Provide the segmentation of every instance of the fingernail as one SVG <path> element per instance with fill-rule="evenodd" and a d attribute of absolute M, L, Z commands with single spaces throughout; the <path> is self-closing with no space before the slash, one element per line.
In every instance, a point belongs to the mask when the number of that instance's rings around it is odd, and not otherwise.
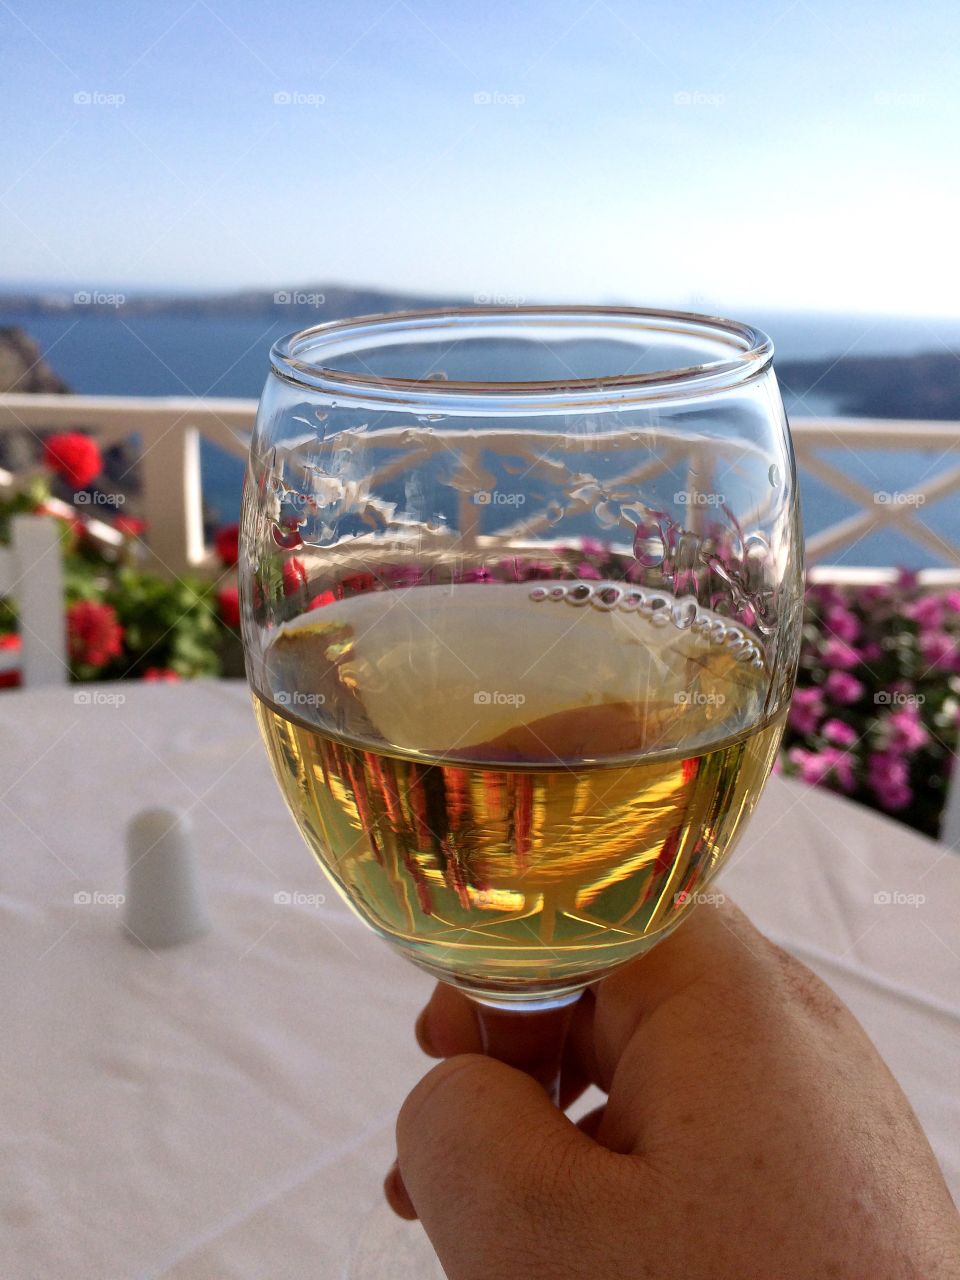
<path fill-rule="evenodd" d="M 422 1051 L 430 1057 L 442 1057 L 437 1051 L 430 1039 L 427 1028 L 428 1016 L 428 1008 L 424 1008 L 416 1019 L 415 1026 L 415 1036 L 418 1044 Z"/>

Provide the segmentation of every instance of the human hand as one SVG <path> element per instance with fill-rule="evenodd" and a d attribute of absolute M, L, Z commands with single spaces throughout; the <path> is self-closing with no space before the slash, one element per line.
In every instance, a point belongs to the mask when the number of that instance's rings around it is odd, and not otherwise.
<path fill-rule="evenodd" d="M 685 925 L 646 956 L 613 973 L 577 1003 L 567 1041 L 561 1099 L 565 1106 L 592 1081 L 608 1094 L 605 1105 L 575 1126 L 528 1075 L 481 1054 L 474 1006 L 459 992 L 441 983 L 418 1022 L 418 1037 L 426 1051 L 445 1059 L 416 1086 L 401 1109 L 397 1129 L 399 1171 L 387 1176 L 387 1197 L 403 1216 L 419 1216 L 451 1280 L 667 1280 L 809 1280 L 956 1280 L 960 1273 L 960 1221 L 929 1145 L 899 1086 L 851 1013 L 808 969 L 766 940 L 735 907 L 699 908 Z"/>

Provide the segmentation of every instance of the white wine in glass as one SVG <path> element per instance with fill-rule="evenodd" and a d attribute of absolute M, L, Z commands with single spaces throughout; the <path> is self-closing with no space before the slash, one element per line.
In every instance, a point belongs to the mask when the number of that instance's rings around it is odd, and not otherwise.
<path fill-rule="evenodd" d="M 276 344 L 251 446 L 241 522 L 240 579 L 244 648 L 256 715 L 282 793 L 315 858 L 351 908 L 405 957 L 473 997 L 487 1048 L 555 1088 L 562 1041 L 562 1014 L 590 982 L 652 947 L 698 906 L 745 826 L 775 759 L 799 653 L 803 573 L 798 494 L 790 437 L 765 335 L 738 322 L 681 313 L 608 308 L 488 308 L 369 317 L 317 326 Z M 388 1275 L 391 1245 L 368 1241 L 363 1267 Z"/>
<path fill-rule="evenodd" d="M 385 593 L 340 600 L 281 625 L 266 658 L 272 686 L 256 695 L 257 716 L 280 787 L 315 856 L 346 899 L 370 925 L 431 971 L 487 996 L 561 995 L 648 948 L 682 919 L 731 847 L 771 767 L 783 727 L 783 708 L 767 709 L 764 665 L 745 630 L 703 610 L 686 612 L 674 598 L 608 583 L 571 584 L 556 601 L 543 586 L 492 583 L 426 587 L 392 608 Z M 585 601 L 570 601 L 581 586 Z"/>

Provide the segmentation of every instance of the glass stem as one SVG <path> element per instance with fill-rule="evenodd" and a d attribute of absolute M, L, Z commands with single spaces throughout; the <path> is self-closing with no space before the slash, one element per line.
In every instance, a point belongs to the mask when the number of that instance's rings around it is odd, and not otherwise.
<path fill-rule="evenodd" d="M 566 1005 L 546 1009 L 526 1010 L 521 1006 L 514 1009 L 495 1007 L 476 1001 L 475 1005 L 484 1053 L 529 1074 L 541 1084 L 556 1105 L 560 1105 L 561 1070 L 565 1041 L 576 1001 L 576 996 Z"/>

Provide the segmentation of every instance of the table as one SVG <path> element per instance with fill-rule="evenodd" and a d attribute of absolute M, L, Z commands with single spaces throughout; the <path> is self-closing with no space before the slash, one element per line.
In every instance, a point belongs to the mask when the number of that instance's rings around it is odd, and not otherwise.
<path fill-rule="evenodd" d="M 320 878 L 280 800 L 257 738 L 246 689 L 238 683 L 205 681 L 178 685 L 105 685 L 0 695 L 0 844 L 5 852 L 0 890 L 3 1010 L 0 1144 L 0 1274 L 13 1280 L 147 1278 L 222 1280 L 340 1277 L 379 1203 L 379 1180 L 393 1152 L 393 1121 L 402 1098 L 427 1067 L 410 1030 L 431 983 L 367 932 Z M 956 1195 L 960 1195 L 960 1103 L 955 1086 L 960 1012 L 956 926 L 960 904 L 960 857 L 861 808 L 775 777 L 720 883 L 768 933 L 816 969 L 855 1011 L 908 1092 Z M 160 803 L 186 808 L 193 818 L 214 928 L 193 944 L 154 953 L 124 939 L 116 897 L 124 889 L 124 826 L 137 811 Z"/>

